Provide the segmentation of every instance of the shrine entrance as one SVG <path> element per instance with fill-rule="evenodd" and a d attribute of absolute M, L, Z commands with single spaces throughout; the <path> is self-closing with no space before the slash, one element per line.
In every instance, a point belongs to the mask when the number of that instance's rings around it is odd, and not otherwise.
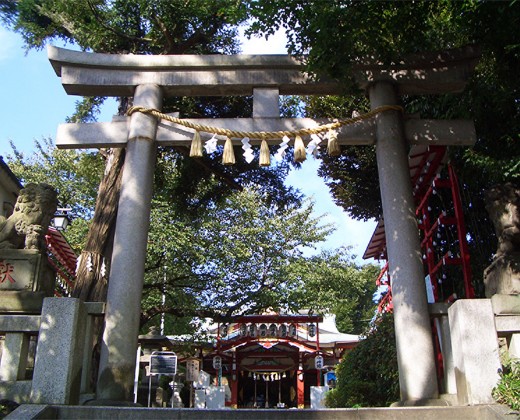
<path fill-rule="evenodd" d="M 274 408 L 278 407 L 289 408 L 298 408 L 297 388 L 298 389 L 296 372 L 298 368 L 298 349 L 286 343 L 279 343 L 267 348 L 260 344 L 253 344 L 237 351 L 237 358 L 240 362 L 238 366 L 239 371 L 237 389 L 237 408 Z"/>
<path fill-rule="evenodd" d="M 461 92 L 480 56 L 472 47 L 427 55 L 417 55 L 392 66 L 376 63 L 359 65 L 354 70 L 355 79 L 369 97 L 372 111 L 362 116 L 338 123 L 334 121 L 302 118 L 281 119 L 279 109 L 279 95 L 335 95 L 343 93 L 342 86 L 331 80 L 314 80 L 304 73 L 304 63 L 287 56 L 146 56 L 84 53 L 49 47 L 49 58 L 67 93 L 86 96 L 133 96 L 134 112 L 131 116 L 115 119 L 110 123 L 60 125 L 56 139 L 57 146 L 63 148 L 102 148 L 125 147 L 126 153 L 115 233 L 96 398 L 115 400 L 131 400 L 146 252 L 156 151 L 157 145 L 191 147 L 193 157 L 201 154 L 201 141 L 225 142 L 223 164 L 234 163 L 233 146 L 241 146 L 246 150 L 260 145 L 261 165 L 269 165 L 269 145 L 278 145 L 282 153 L 289 144 L 294 145 L 295 159 L 301 161 L 324 140 L 317 135 L 327 132 L 329 154 L 338 153 L 340 145 L 375 145 L 393 297 L 401 396 L 402 401 L 437 399 L 439 394 L 435 376 L 435 364 L 419 237 L 408 164 L 407 151 L 411 145 L 434 145 L 457 146 L 474 144 L 476 137 L 473 121 L 434 121 L 408 116 L 401 106 L 400 95 L 440 94 Z M 232 95 L 253 95 L 253 114 L 251 118 L 181 120 L 169 118 L 160 113 L 163 96 L 227 96 Z"/>
<path fill-rule="evenodd" d="M 337 330 L 334 317 L 305 314 L 264 314 L 240 316 L 235 318 L 228 324 L 223 324 L 210 329 L 211 336 L 216 336 L 216 343 L 212 352 L 204 355 L 202 369 L 212 375 L 217 383 L 228 385 L 230 394 L 227 405 L 236 408 L 302 408 L 312 406 L 311 395 L 313 386 L 333 385 L 328 379 L 345 353 L 356 346 L 360 336 L 342 333 Z"/>

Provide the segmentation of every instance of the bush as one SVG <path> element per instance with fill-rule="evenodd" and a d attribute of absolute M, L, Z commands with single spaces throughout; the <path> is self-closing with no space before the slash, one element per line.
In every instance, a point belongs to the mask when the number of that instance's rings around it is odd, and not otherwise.
<path fill-rule="evenodd" d="M 520 362 L 510 361 L 503 364 L 503 370 L 500 374 L 501 378 L 497 385 L 493 390 L 493 397 L 498 403 L 505 404 L 514 410 L 520 410 Z"/>
<path fill-rule="evenodd" d="M 338 408 L 340 407 L 387 406 L 399 399 L 399 382 L 393 321 L 393 314 L 384 314 L 375 321 L 371 330 L 367 334 L 365 339 L 360 342 L 358 346 L 349 353 L 336 368 L 337 386 L 327 394 L 326 403 L 328 407 Z"/>

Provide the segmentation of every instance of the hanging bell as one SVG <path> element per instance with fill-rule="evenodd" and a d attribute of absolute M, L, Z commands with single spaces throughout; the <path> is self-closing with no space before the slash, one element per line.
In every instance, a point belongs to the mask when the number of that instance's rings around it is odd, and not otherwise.
<path fill-rule="evenodd" d="M 259 165 L 263 167 L 271 166 L 270 165 L 270 153 L 268 145 L 266 140 L 264 138 L 261 143 L 260 152 Z"/>
<path fill-rule="evenodd" d="M 296 162 L 301 163 L 305 161 L 306 159 L 306 151 L 304 143 L 302 137 L 297 135 L 295 138 L 294 151 L 294 159 Z"/>
<path fill-rule="evenodd" d="M 195 131 L 194 134 L 191 144 L 190 152 L 189 156 L 192 157 L 202 157 L 202 145 L 200 133 L 197 131 Z"/>
<path fill-rule="evenodd" d="M 233 146 L 231 139 L 227 136 L 226 141 L 224 147 L 222 163 L 224 165 L 234 165 L 236 162 L 234 153 Z"/>
<path fill-rule="evenodd" d="M 341 153 L 341 148 L 338 141 L 337 136 L 337 132 L 331 129 L 328 133 L 328 142 L 327 151 L 329 156 L 339 156 Z"/>

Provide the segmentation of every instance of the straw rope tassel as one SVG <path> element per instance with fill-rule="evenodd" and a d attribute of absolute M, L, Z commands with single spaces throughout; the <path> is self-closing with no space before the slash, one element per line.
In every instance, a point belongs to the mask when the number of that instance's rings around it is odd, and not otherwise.
<path fill-rule="evenodd" d="M 295 138 L 294 151 L 294 160 L 299 163 L 305 162 L 306 158 L 306 152 L 307 154 L 303 140 L 301 136 L 297 135 Z"/>
<path fill-rule="evenodd" d="M 226 140 L 224 147 L 222 163 L 225 165 L 234 165 L 236 161 L 235 158 L 232 141 L 228 136 Z"/>
<path fill-rule="evenodd" d="M 263 167 L 271 166 L 270 165 L 270 153 L 268 145 L 266 140 L 264 138 L 261 143 L 260 152 L 259 165 Z"/>
<path fill-rule="evenodd" d="M 190 153 L 189 157 L 202 157 L 202 144 L 201 137 L 199 131 L 195 131 L 194 134 L 191 144 Z"/>
<path fill-rule="evenodd" d="M 339 144 L 337 136 L 337 132 L 331 129 L 328 133 L 328 142 L 327 151 L 329 156 L 339 156 L 341 153 L 341 148 Z"/>

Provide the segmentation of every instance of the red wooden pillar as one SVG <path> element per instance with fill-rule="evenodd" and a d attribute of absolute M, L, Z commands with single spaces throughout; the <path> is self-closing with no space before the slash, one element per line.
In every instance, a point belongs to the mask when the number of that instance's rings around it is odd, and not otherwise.
<path fill-rule="evenodd" d="M 232 372 L 230 384 L 231 396 L 231 408 L 238 408 L 238 387 L 239 373 L 237 367 L 236 353 L 233 353 L 232 366 Z"/>
<path fill-rule="evenodd" d="M 305 408 L 304 397 L 304 376 L 302 360 L 300 354 L 299 365 L 298 370 L 296 371 L 297 393 L 297 408 L 301 409 Z"/>
<path fill-rule="evenodd" d="M 466 230 L 458 180 L 458 179 L 452 165 L 448 165 L 449 175 L 451 187 L 452 197 L 454 205 L 455 214 L 457 225 L 457 229 L 462 266 L 465 292 L 465 299 L 471 299 L 475 297 L 474 289 L 472 283 L 472 277 L 469 252 L 466 236 Z"/>
<path fill-rule="evenodd" d="M 304 404 L 304 384 L 303 371 L 298 370 L 297 381 L 297 404 L 299 409 L 303 409 L 305 407 Z"/>
<path fill-rule="evenodd" d="M 230 381 L 231 399 L 231 408 L 238 408 L 238 376 L 234 375 L 235 380 L 234 378 Z"/>
<path fill-rule="evenodd" d="M 319 333 L 319 324 L 320 323 L 316 322 L 316 348 L 317 350 L 316 355 L 319 355 L 320 350 Z M 317 386 L 321 386 L 321 369 L 318 369 L 317 367 Z"/>

